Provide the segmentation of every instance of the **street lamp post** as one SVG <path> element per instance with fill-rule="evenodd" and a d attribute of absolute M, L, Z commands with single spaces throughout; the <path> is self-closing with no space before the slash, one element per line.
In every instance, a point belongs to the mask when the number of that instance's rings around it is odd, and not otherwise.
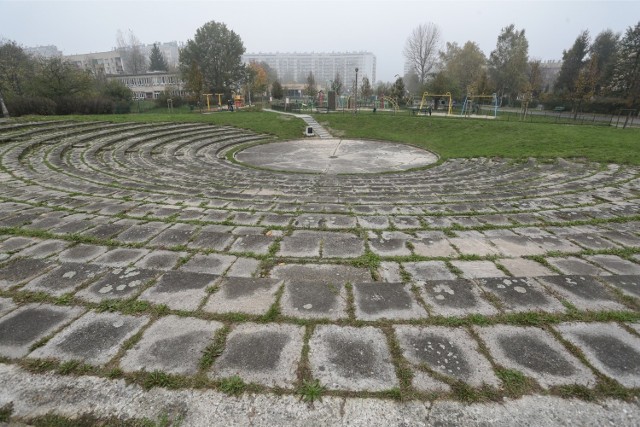
<path fill-rule="evenodd" d="M 358 114 L 357 113 L 357 95 L 358 77 L 358 72 L 359 70 L 357 66 L 355 69 L 355 85 L 354 104 L 354 113 Z"/>

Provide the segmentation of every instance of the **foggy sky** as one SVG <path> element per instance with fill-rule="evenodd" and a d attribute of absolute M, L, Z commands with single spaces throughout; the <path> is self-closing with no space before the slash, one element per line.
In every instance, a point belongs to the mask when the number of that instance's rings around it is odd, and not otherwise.
<path fill-rule="evenodd" d="M 535 1 L 367 0 L 320 1 L 310 0 L 288 0 L 180 1 L 171 0 L 140 1 L 102 0 L 60 1 L 0 0 L 0 38 L 13 40 L 24 46 L 56 45 L 65 55 L 107 51 L 116 47 L 116 31 L 132 31 L 142 43 L 177 41 L 185 42 L 193 37 L 197 28 L 212 20 L 224 23 L 241 37 L 247 53 L 268 52 L 318 52 L 369 51 L 377 56 L 377 80 L 392 81 L 395 74 L 403 74 L 404 61 L 402 53 L 405 41 L 413 28 L 422 23 L 433 22 L 441 28 L 443 42 L 456 42 L 461 45 L 470 40 L 475 41 L 487 56 L 495 47 L 500 29 L 512 23 L 519 29 L 525 29 L 531 58 L 544 60 L 561 59 L 563 49 L 569 49 L 580 32 L 587 29 L 593 38 L 601 31 L 607 29 L 622 33 L 640 20 L 640 1 Z"/>

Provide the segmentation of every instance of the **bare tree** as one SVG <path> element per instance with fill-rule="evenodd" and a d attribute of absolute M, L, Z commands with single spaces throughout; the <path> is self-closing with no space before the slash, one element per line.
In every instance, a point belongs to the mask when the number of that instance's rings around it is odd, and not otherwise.
<path fill-rule="evenodd" d="M 422 24 L 415 28 L 407 39 L 404 48 L 404 56 L 417 75 L 421 86 L 425 83 L 429 73 L 433 68 L 437 62 L 441 32 L 438 26 L 432 23 Z"/>
<path fill-rule="evenodd" d="M 117 44 L 123 63 L 125 70 L 125 72 L 133 74 L 139 74 L 147 71 L 147 61 L 146 56 L 143 52 L 142 44 L 139 40 L 130 29 L 126 40 L 121 30 L 118 30 L 117 35 Z"/>

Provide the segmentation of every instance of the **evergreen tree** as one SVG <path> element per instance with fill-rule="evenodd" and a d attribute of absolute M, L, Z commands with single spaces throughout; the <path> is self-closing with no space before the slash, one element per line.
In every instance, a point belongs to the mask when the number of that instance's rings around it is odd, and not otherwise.
<path fill-rule="evenodd" d="M 563 51 L 563 62 L 554 87 L 556 93 L 561 95 L 568 96 L 575 91 L 578 78 L 585 62 L 585 58 L 589 50 L 589 46 L 590 40 L 589 33 L 586 29 L 577 37 L 572 47 L 568 50 Z"/>
<path fill-rule="evenodd" d="M 164 57 L 157 44 L 154 43 L 150 53 L 149 64 L 149 71 L 168 71 L 168 65 Z"/>
<path fill-rule="evenodd" d="M 640 107 L 640 22 L 634 27 L 629 27 L 621 41 L 620 51 L 616 64 L 613 78 L 612 87 L 613 91 L 626 99 L 629 107 L 634 108 Z"/>
<path fill-rule="evenodd" d="M 284 92 L 283 88 L 281 84 L 278 80 L 275 80 L 272 85 L 272 90 L 271 88 L 272 95 L 274 99 L 282 99 L 284 96 Z"/>
<path fill-rule="evenodd" d="M 306 85 L 304 91 L 305 95 L 309 96 L 310 97 L 315 97 L 317 93 L 317 88 L 316 84 L 315 79 L 312 72 L 309 72 L 308 76 L 307 77 Z"/>

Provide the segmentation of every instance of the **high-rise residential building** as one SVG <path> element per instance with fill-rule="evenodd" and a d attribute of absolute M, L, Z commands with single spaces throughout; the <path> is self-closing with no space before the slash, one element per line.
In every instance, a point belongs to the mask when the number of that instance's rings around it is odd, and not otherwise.
<path fill-rule="evenodd" d="M 339 74 L 345 90 L 349 90 L 356 77 L 356 68 L 358 68 L 358 80 L 366 76 L 373 86 L 376 80 L 376 56 L 369 52 L 291 53 L 251 53 L 243 55 L 243 63 L 258 62 L 264 62 L 271 68 L 277 72 L 281 84 L 296 83 L 302 84 L 306 83 L 309 73 L 313 74 L 316 84 L 320 87 L 329 87 L 337 74 Z"/>
<path fill-rule="evenodd" d="M 25 47 L 24 50 L 27 53 L 32 55 L 46 58 L 61 57 L 63 53 L 54 45 L 46 45 L 48 46 Z"/>

